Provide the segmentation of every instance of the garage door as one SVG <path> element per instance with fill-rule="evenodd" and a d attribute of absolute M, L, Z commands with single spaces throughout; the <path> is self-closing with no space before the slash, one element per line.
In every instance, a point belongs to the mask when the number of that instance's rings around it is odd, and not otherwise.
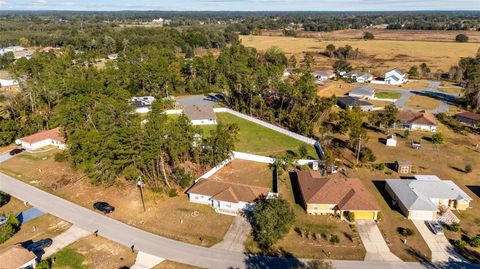
<path fill-rule="evenodd" d="M 363 211 L 362 212 L 358 211 L 357 212 L 353 212 L 355 221 L 356 220 L 374 220 L 375 216 L 375 212 Z"/>
<path fill-rule="evenodd" d="M 434 212 L 430 211 L 410 211 L 409 219 L 418 220 L 432 220 L 434 215 Z"/>

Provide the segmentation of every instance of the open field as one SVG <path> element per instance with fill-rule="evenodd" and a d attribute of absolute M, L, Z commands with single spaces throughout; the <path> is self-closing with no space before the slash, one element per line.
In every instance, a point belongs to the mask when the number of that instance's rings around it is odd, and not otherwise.
<path fill-rule="evenodd" d="M 436 175 L 443 179 L 448 179 L 452 180 L 469 195 L 474 199 L 469 209 L 455 213 L 461 220 L 460 224 L 462 231 L 454 236 L 447 233 L 447 237 L 455 239 L 461 236 L 470 238 L 480 233 L 480 203 L 479 199 L 480 171 L 476 164 L 480 163 L 480 150 L 474 146 L 480 139 L 479 135 L 467 134 L 458 134 L 440 124 L 437 130 L 445 136 L 445 144 L 438 146 L 434 146 L 424 138 L 431 137 L 432 133 L 412 132 L 407 140 L 400 137 L 403 131 L 396 131 L 399 140 L 396 147 L 387 147 L 378 139 L 387 137 L 383 134 L 368 130 L 369 139 L 367 145 L 373 151 L 377 158 L 376 163 L 385 163 L 387 167 L 397 160 L 411 160 L 414 166 L 414 174 L 429 174 Z M 417 253 L 430 253 L 425 243 L 418 233 L 412 237 L 408 238 L 406 246 L 401 240 L 401 236 L 397 232 L 397 227 L 407 227 L 415 229 L 413 223 L 405 218 L 397 209 L 390 209 L 390 198 L 384 190 L 384 179 L 401 177 L 397 173 L 387 168 L 382 172 L 369 167 L 365 167 L 357 169 L 347 169 L 347 176 L 361 178 L 368 189 L 376 196 L 381 209 L 383 220 L 379 224 L 380 229 L 390 245 L 391 250 L 398 256 L 405 260 L 414 260 Z M 354 155 L 344 148 L 341 152 L 341 161 L 350 166 L 354 161 Z M 414 150 L 407 144 L 412 140 L 421 141 L 423 148 L 419 150 Z M 478 249 L 468 248 L 475 253 L 470 255 L 471 259 L 478 262 L 480 257 Z M 472 173 L 466 173 L 462 171 L 467 163 L 474 167 Z"/>
<path fill-rule="evenodd" d="M 297 59 L 301 59 L 303 52 L 309 51 L 314 52 L 322 52 L 328 44 L 333 44 L 337 47 L 341 46 L 350 45 L 354 48 L 358 48 L 365 57 L 361 59 L 350 61 L 354 67 L 364 67 L 375 75 L 383 75 L 386 70 L 392 68 L 397 67 L 407 71 L 413 65 L 418 65 L 424 62 L 428 64 L 434 73 L 439 69 L 446 71 L 453 65 L 457 64 L 461 57 L 470 57 L 475 55 L 480 45 L 473 43 L 439 42 L 411 41 L 379 40 L 364 41 L 360 40 L 326 41 L 321 39 L 313 38 L 302 38 L 275 36 L 240 36 L 241 40 L 244 45 L 248 47 L 252 47 L 262 51 L 275 46 L 280 48 L 288 55 L 296 55 Z M 330 69 L 335 60 L 317 54 L 316 59 L 317 68 L 326 69 Z"/>
<path fill-rule="evenodd" d="M 319 38 L 323 40 L 363 40 L 363 34 L 366 30 L 374 35 L 376 40 L 414 41 L 447 42 L 451 42 L 455 40 L 456 35 L 461 34 L 466 34 L 469 38 L 469 43 L 480 42 L 480 32 L 476 31 L 454 31 L 432 30 L 399 30 L 377 29 L 349 29 L 345 30 L 342 30 L 330 32 L 312 32 L 298 31 L 298 37 L 308 37 Z M 283 32 L 280 30 L 264 30 L 261 35 L 283 36 Z"/>
<path fill-rule="evenodd" d="M 176 197 L 170 198 L 163 194 L 146 190 L 145 194 L 147 211 L 143 212 L 140 194 L 135 184 L 131 182 L 121 181 L 115 186 L 108 187 L 91 185 L 83 174 L 73 170 L 65 163 L 55 162 L 53 156 L 56 151 L 33 155 L 29 153 L 24 153 L 1 164 L 0 171 L 15 177 L 37 187 L 91 209 L 95 201 L 104 200 L 115 206 L 116 210 L 110 216 L 133 226 L 164 236 L 177 240 L 200 245 L 200 236 L 206 246 L 210 246 L 222 240 L 233 218 L 229 216 L 216 214 L 213 209 L 208 206 L 190 203 L 185 195 L 181 193 Z M 194 215 L 195 210 L 199 213 Z"/>
<path fill-rule="evenodd" d="M 415 95 L 411 97 L 406 101 L 405 105 L 410 108 L 417 109 L 431 110 L 436 109 L 440 105 L 440 101 L 430 97 L 423 96 L 417 95 Z"/>
<path fill-rule="evenodd" d="M 301 145 L 305 145 L 309 151 L 310 158 L 317 159 L 318 157 L 313 146 L 311 146 L 293 138 L 259 125 L 227 113 L 216 113 L 218 123 L 236 123 L 239 127 L 238 141 L 235 145 L 235 150 L 237 151 L 261 155 L 267 156 L 276 154 L 283 153 L 289 150 L 296 152 Z M 210 131 L 217 127 L 214 124 L 209 126 L 203 126 L 199 127 L 204 131 L 204 135 L 208 135 Z"/>
<path fill-rule="evenodd" d="M 381 90 L 379 90 L 375 92 L 375 96 L 376 98 L 389 99 L 397 99 L 401 97 L 401 94 L 396 92 Z"/>
<path fill-rule="evenodd" d="M 349 84 L 341 82 L 340 83 L 336 82 L 328 82 L 330 83 L 325 86 L 319 86 L 317 91 L 317 95 L 321 97 L 330 97 L 334 95 L 338 97 L 341 96 L 345 95 L 352 90 L 353 90 L 358 86 L 351 84 Z"/>
<path fill-rule="evenodd" d="M 264 187 L 272 189 L 273 183 L 273 171 L 270 169 L 268 164 L 242 160 L 234 160 L 209 178 L 213 180 L 229 182 L 261 187 Z"/>
<path fill-rule="evenodd" d="M 55 254 L 57 266 L 61 267 L 85 269 L 90 268 L 100 269 L 121 268 L 130 267 L 135 263 L 136 253 L 133 253 L 130 248 L 121 245 L 108 240 L 102 237 L 96 237 L 92 235 L 73 243 Z"/>

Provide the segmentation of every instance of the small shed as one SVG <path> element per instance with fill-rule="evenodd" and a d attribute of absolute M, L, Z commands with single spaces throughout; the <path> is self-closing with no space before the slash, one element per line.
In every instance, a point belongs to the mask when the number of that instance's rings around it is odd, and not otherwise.
<path fill-rule="evenodd" d="M 395 167 L 397 171 L 397 173 L 402 174 L 410 174 L 412 171 L 412 165 L 411 161 L 405 160 L 395 161 Z"/>
<path fill-rule="evenodd" d="M 397 145 L 397 139 L 395 135 L 390 135 L 388 136 L 387 137 L 386 142 L 386 146 L 392 147 L 396 147 Z"/>

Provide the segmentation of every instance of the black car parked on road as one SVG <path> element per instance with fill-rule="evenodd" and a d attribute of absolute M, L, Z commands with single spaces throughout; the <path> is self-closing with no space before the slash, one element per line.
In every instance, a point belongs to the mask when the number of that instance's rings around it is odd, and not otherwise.
<path fill-rule="evenodd" d="M 99 202 L 95 202 L 93 205 L 93 208 L 102 212 L 105 214 L 112 213 L 115 209 L 115 208 L 106 202 L 100 201 Z"/>

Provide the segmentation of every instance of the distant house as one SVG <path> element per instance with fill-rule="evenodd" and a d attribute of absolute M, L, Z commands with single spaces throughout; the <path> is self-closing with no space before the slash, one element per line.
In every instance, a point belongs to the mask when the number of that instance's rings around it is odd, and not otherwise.
<path fill-rule="evenodd" d="M 368 192 L 359 179 L 347 178 L 322 178 L 319 172 L 315 171 L 297 171 L 297 177 L 298 187 L 304 207 L 308 214 L 338 214 L 342 219 L 352 212 L 354 220 L 363 220 L 361 219 L 375 220 L 378 216 L 379 208 L 371 194 Z"/>
<path fill-rule="evenodd" d="M 408 79 L 408 74 L 405 73 L 396 68 L 395 68 L 385 74 L 385 80 L 384 78 L 385 84 L 396 85 L 401 85 L 406 83 Z"/>
<path fill-rule="evenodd" d="M 357 82 L 361 83 L 365 83 L 369 82 L 373 80 L 373 75 L 365 72 L 357 71 L 350 71 L 352 72 L 345 73 L 341 76 L 344 78 L 355 80 Z"/>
<path fill-rule="evenodd" d="M 479 127 L 480 125 L 480 114 L 478 114 L 471 112 L 465 111 L 467 112 L 462 112 L 455 115 L 454 118 L 458 121 L 464 124 L 469 125 L 473 127 Z"/>
<path fill-rule="evenodd" d="M 216 117 L 212 107 L 211 106 L 203 105 L 191 105 L 185 107 L 183 112 L 185 116 L 187 116 L 190 120 L 193 126 L 194 125 L 212 125 L 217 124 Z"/>
<path fill-rule="evenodd" d="M 367 87 L 361 86 L 363 87 L 359 87 L 349 92 L 348 95 L 352 97 L 357 97 L 363 99 L 373 99 L 375 95 L 375 89 L 371 87 Z"/>
<path fill-rule="evenodd" d="M 0 250 L 0 268 L 9 269 L 31 269 L 35 268 L 36 264 L 36 255 L 32 252 L 31 252 L 19 245 L 13 245 Z"/>
<path fill-rule="evenodd" d="M 435 117 L 432 113 L 424 111 L 417 111 L 402 110 L 398 112 L 397 117 L 399 123 L 394 126 L 396 128 L 407 129 L 411 131 L 417 130 L 433 132 L 436 132 L 437 121 Z"/>
<path fill-rule="evenodd" d="M 397 171 L 397 173 L 402 174 L 410 174 L 412 171 L 412 165 L 411 161 L 405 160 L 395 161 L 395 167 Z"/>
<path fill-rule="evenodd" d="M 0 89 L 17 89 L 19 86 L 19 84 L 17 80 L 11 79 L 0 79 Z"/>
<path fill-rule="evenodd" d="M 252 210 L 254 206 L 254 201 L 261 196 L 268 196 L 270 192 L 269 188 L 253 186 L 249 185 L 227 182 L 210 179 L 201 179 L 187 191 L 190 202 L 210 205 L 214 208 L 216 212 L 233 215 L 237 214 L 240 210 Z"/>
<path fill-rule="evenodd" d="M 386 146 L 392 147 L 396 147 L 397 145 L 397 139 L 396 135 L 390 135 L 388 136 L 387 137 L 386 142 Z"/>
<path fill-rule="evenodd" d="M 323 82 L 328 80 L 331 79 L 335 78 L 335 73 L 332 71 L 314 71 L 316 72 L 312 72 L 312 74 L 315 78 L 318 82 L 319 81 Z"/>
<path fill-rule="evenodd" d="M 21 46 L 8 46 L 10 47 L 0 48 L 0 55 L 2 55 L 9 52 L 16 53 L 16 52 L 27 51 L 27 49 Z"/>
<path fill-rule="evenodd" d="M 360 99 L 357 97 L 345 96 L 343 97 L 339 97 L 337 100 L 337 105 L 340 107 L 344 109 L 351 109 L 355 106 L 358 106 L 361 110 L 362 111 L 370 111 L 374 109 L 374 105 L 366 101 Z"/>
<path fill-rule="evenodd" d="M 135 106 L 136 110 L 136 113 L 146 113 L 150 112 L 152 103 L 154 102 L 155 98 L 152 96 L 144 96 L 142 97 L 135 97 L 131 98 L 131 103 Z"/>
<path fill-rule="evenodd" d="M 114 60 L 118 59 L 118 54 L 116 53 L 112 53 L 114 54 L 109 54 L 107 57 L 107 59 Z"/>
<path fill-rule="evenodd" d="M 441 180 L 435 176 L 427 176 L 417 175 L 412 179 L 396 179 L 386 180 L 386 190 L 393 200 L 393 204 L 398 206 L 403 214 L 409 219 L 416 220 L 432 220 L 436 219 L 439 208 L 443 206 L 458 210 L 467 210 L 472 199 L 452 181 L 448 180 Z"/>
<path fill-rule="evenodd" d="M 57 128 L 49 130 L 39 132 L 35 134 L 25 137 L 16 140 L 16 144 L 21 146 L 27 150 L 35 150 L 43 147 L 50 146 L 54 146 L 60 149 L 64 149 L 66 145 L 65 144 L 65 140 L 61 132 L 61 128 L 57 126 Z"/>

